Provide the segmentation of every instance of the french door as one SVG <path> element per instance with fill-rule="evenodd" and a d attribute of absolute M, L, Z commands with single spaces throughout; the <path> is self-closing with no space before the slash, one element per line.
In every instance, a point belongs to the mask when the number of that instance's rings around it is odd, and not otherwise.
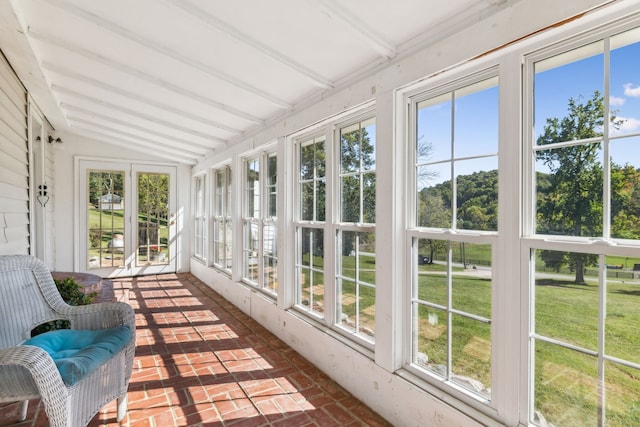
<path fill-rule="evenodd" d="M 79 175 L 80 198 L 79 237 L 78 270 L 106 277 L 115 277 L 176 272 L 176 247 L 175 241 L 176 221 L 176 167 L 170 166 L 104 161 L 80 160 Z"/>

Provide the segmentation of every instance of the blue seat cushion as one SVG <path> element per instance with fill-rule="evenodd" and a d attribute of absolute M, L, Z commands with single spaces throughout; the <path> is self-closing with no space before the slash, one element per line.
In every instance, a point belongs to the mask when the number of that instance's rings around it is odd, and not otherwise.
<path fill-rule="evenodd" d="M 107 361 L 125 347 L 132 337 L 132 332 L 128 325 L 98 330 L 77 330 L 67 329 L 51 331 L 38 335 L 24 342 L 23 345 L 28 345 L 40 347 L 48 353 L 55 362 L 65 384 L 71 386 L 77 383 Z"/>

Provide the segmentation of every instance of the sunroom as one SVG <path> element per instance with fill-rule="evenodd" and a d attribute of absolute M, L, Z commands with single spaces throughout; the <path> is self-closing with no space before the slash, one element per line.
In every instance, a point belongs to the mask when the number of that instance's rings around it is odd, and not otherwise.
<path fill-rule="evenodd" d="M 276 2 L 180 0 L 152 1 L 10 0 L 0 6 L 0 254 L 32 254 L 54 271 L 86 273 L 122 282 L 176 274 L 191 275 L 272 334 L 393 425 L 626 426 L 640 424 L 640 180 L 640 0 L 509 0 L 395 1 L 280 0 Z"/>

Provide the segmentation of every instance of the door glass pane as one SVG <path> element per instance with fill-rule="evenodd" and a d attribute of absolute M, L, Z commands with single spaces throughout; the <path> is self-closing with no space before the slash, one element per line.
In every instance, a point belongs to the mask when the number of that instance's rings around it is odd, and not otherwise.
<path fill-rule="evenodd" d="M 137 174 L 138 197 L 137 216 L 138 234 L 137 265 L 162 264 L 167 264 L 170 257 L 168 236 L 169 238 L 169 174 L 147 173 L 142 172 Z"/>
<path fill-rule="evenodd" d="M 121 171 L 88 170 L 89 196 L 89 202 L 87 206 L 88 241 L 87 250 L 88 269 L 106 267 L 116 267 L 124 265 L 124 199 L 124 179 L 125 173 Z"/>

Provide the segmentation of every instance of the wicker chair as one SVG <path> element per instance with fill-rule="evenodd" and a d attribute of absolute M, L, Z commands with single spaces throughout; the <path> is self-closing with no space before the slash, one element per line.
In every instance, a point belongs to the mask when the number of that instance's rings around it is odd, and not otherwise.
<path fill-rule="evenodd" d="M 117 398 L 118 407 L 117 416 L 119 422 L 127 411 L 127 390 L 131 374 L 135 349 L 135 322 L 133 309 L 127 304 L 122 302 L 93 304 L 82 306 L 70 306 L 63 301 L 48 269 L 40 259 L 25 255 L 0 256 L 0 402 L 12 402 L 23 401 L 21 421 L 25 419 L 28 400 L 41 397 L 51 427 L 66 427 L 85 426 L 105 404 Z M 71 386 L 65 384 L 53 359 L 46 351 L 38 347 L 20 344 L 30 337 L 31 330 L 39 324 L 56 319 L 68 319 L 72 329 L 95 330 L 128 325 L 132 332 L 130 341 L 126 343 L 125 347 L 105 363 Z"/>

